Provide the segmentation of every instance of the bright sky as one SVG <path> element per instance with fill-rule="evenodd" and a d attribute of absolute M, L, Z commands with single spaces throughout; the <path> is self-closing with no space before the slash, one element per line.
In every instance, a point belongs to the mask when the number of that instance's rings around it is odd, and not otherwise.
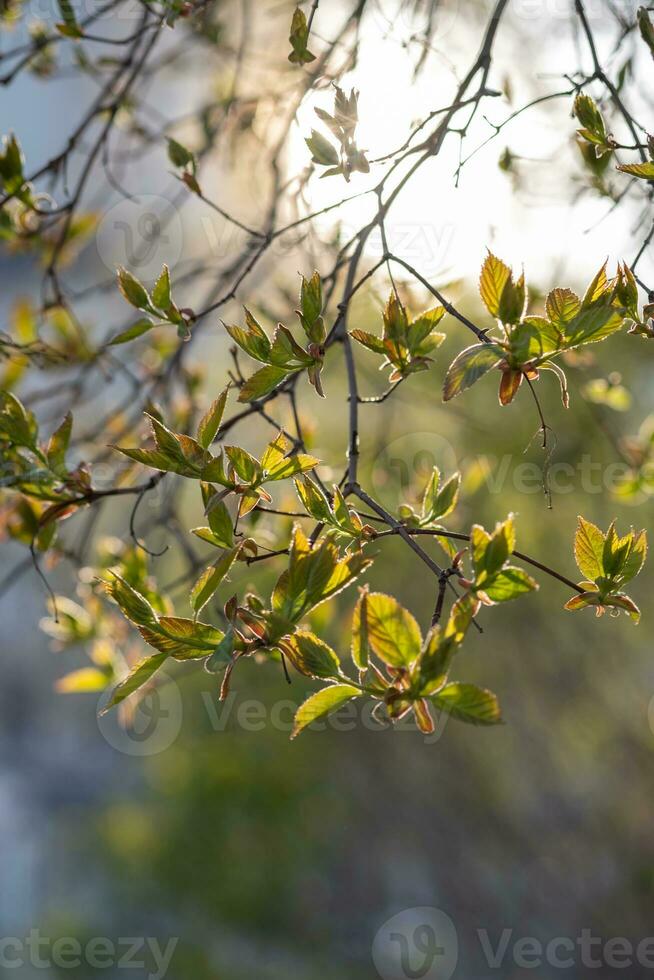
<path fill-rule="evenodd" d="M 458 136 L 450 136 L 438 159 L 425 165 L 402 192 L 387 222 L 388 245 L 427 277 L 440 281 L 476 275 L 487 245 L 515 266 L 524 262 L 527 275 L 546 287 L 559 274 L 569 283 L 589 278 L 605 258 L 631 260 L 639 242 L 631 241 L 624 208 L 605 218 L 612 204 L 589 193 L 572 204 L 575 192 L 569 181 L 570 170 L 579 172 L 577 151 L 572 142 L 576 125 L 571 116 L 571 96 L 532 109 L 519 117 L 464 167 L 458 190 L 453 179 L 459 152 Z M 345 79 L 344 88 L 360 88 L 359 144 L 373 158 L 402 145 L 410 122 L 449 102 L 453 89 L 452 60 L 461 77 L 474 58 L 483 28 L 473 17 L 449 13 L 437 36 L 428 68 L 413 82 L 413 62 L 402 43 L 416 30 L 405 15 L 393 16 L 393 4 L 385 0 L 386 17 L 374 11 L 366 22 L 358 66 Z M 510 5 L 496 51 L 490 85 L 499 88 L 508 74 L 514 91 L 512 103 L 503 98 L 485 100 L 483 111 L 496 124 L 536 96 L 567 89 L 570 84 L 560 76 L 579 64 L 570 20 L 562 15 L 550 18 L 546 27 L 552 43 L 541 44 L 544 21 L 524 16 L 528 0 Z M 292 142 L 292 171 L 306 165 L 308 151 L 303 141 L 313 127 L 324 130 L 314 111 L 315 105 L 331 111 L 333 98 L 328 90 L 310 95 L 302 106 Z M 311 180 L 312 207 L 317 209 L 375 183 L 383 172 L 377 165 L 370 178 L 355 174 L 348 187 L 341 177 Z M 375 200 L 372 196 L 350 204 L 337 212 L 347 229 L 359 229 Z M 518 164 L 523 181 L 517 194 L 510 176 L 498 169 L 498 158 L 506 146 L 525 159 Z M 463 152 L 468 154 L 493 132 L 481 117 L 471 131 Z M 379 236 L 369 244 L 369 254 L 381 253 Z M 331 214 L 324 219 L 327 228 L 335 221 Z M 601 37 L 601 24 L 593 24 Z"/>

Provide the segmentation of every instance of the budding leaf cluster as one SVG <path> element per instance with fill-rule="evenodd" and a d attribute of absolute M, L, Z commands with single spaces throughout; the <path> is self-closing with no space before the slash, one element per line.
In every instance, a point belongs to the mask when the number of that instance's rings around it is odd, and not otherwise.
<path fill-rule="evenodd" d="M 427 370 L 434 361 L 430 354 L 439 347 L 446 335 L 435 330 L 445 314 L 444 307 L 438 306 L 410 319 L 405 308 L 394 291 L 392 291 L 383 312 L 383 327 L 381 337 L 359 329 L 351 331 L 352 338 L 369 350 L 384 357 L 383 367 L 388 366 L 392 369 L 389 378 L 392 384 L 414 373 Z"/>
<path fill-rule="evenodd" d="M 321 121 L 325 124 L 336 141 L 336 145 L 319 131 L 312 129 L 311 136 L 305 140 L 310 151 L 312 162 L 318 166 L 326 168 L 320 177 L 342 175 L 348 183 L 353 172 L 368 173 L 371 168 L 364 152 L 356 145 L 355 137 L 358 120 L 358 92 L 354 89 L 347 95 L 339 86 L 335 85 L 335 97 L 333 115 L 318 107 L 315 111 Z"/>
<path fill-rule="evenodd" d="M 575 557 L 578 567 L 585 579 L 580 585 L 581 593 L 568 601 L 564 608 L 575 611 L 592 605 L 599 617 L 609 608 L 615 615 L 624 610 L 637 624 L 640 619 L 640 610 L 633 600 L 622 591 L 622 587 L 638 575 L 644 563 L 647 552 L 647 536 L 644 530 L 638 533 L 631 529 L 624 537 L 619 537 L 613 521 L 607 532 L 603 532 L 595 525 L 580 516 L 574 544 Z"/>
<path fill-rule="evenodd" d="M 194 318 L 192 311 L 185 309 L 180 310 L 172 299 L 169 267 L 164 263 L 162 270 L 150 293 L 140 280 L 125 268 L 118 269 L 118 286 L 124 298 L 129 304 L 147 315 L 111 340 L 110 345 L 123 344 L 143 335 L 155 327 L 164 324 L 175 325 L 179 337 L 184 340 L 188 340 L 190 336 L 190 326 Z"/>
<path fill-rule="evenodd" d="M 511 403 L 524 380 L 537 381 L 542 370 L 553 371 L 559 380 L 564 406 L 568 406 L 568 392 L 565 374 L 554 360 L 569 351 L 603 340 L 627 324 L 631 325 L 631 332 L 646 332 L 649 328 L 638 313 L 638 290 L 633 275 L 626 265 L 619 265 L 615 277 L 608 279 L 605 263 L 592 280 L 582 299 L 569 288 L 555 288 L 547 296 L 544 314 L 529 314 L 527 289 L 523 273 L 516 281 L 511 268 L 490 252 L 482 268 L 479 285 L 480 296 L 489 314 L 497 320 L 497 331 L 487 334 L 486 342 L 473 345 L 462 351 L 448 368 L 443 389 L 444 401 L 449 400 L 473 385 L 491 369 L 500 369 L 499 401 L 503 406 Z M 651 314 L 645 309 L 644 316 Z"/>
<path fill-rule="evenodd" d="M 320 462 L 317 458 L 304 453 L 293 453 L 291 441 L 281 432 L 266 448 L 261 459 L 257 459 L 240 446 L 223 445 L 215 456 L 207 448 L 218 430 L 227 396 L 225 391 L 210 408 L 199 424 L 195 437 L 174 432 L 158 418 L 152 415 L 147 416 L 151 429 L 154 447 L 114 447 L 121 453 L 134 461 L 163 472 L 175 473 L 187 478 L 209 484 L 217 484 L 223 488 L 219 495 L 210 497 L 206 502 L 206 510 L 209 514 L 227 495 L 234 494 L 239 500 L 238 513 L 242 518 L 263 500 L 269 502 L 271 498 L 264 485 L 297 476 L 312 469 Z"/>
<path fill-rule="evenodd" d="M 496 696 L 491 692 L 472 684 L 452 683 L 448 681 L 452 662 L 462 643 L 474 613 L 474 604 L 467 595 L 455 602 L 444 630 L 437 624 L 423 637 L 416 619 L 392 596 L 363 589 L 353 615 L 351 657 L 359 678 L 353 681 L 339 669 L 332 672 L 329 685 L 309 697 L 296 713 L 292 738 L 317 719 L 326 715 L 353 698 L 371 698 L 376 702 L 373 715 L 395 722 L 412 713 L 419 729 L 425 733 L 434 732 L 433 710 L 444 711 L 465 722 L 480 725 L 492 725 L 501 721 L 501 712 Z M 339 661 L 334 651 L 326 648 L 323 662 L 337 665 Z"/>
<path fill-rule="evenodd" d="M 300 309 L 296 311 L 308 342 L 305 348 L 301 346 L 287 327 L 279 323 L 271 339 L 251 312 L 245 308 L 246 328 L 225 324 L 226 331 L 238 346 L 253 359 L 265 364 L 241 386 L 238 401 L 248 402 L 265 398 L 292 375 L 306 370 L 309 382 L 320 396 L 324 397 L 321 380 L 326 332 L 322 312 L 322 287 L 319 274 L 315 271 L 310 279 L 302 278 L 300 298 Z"/>

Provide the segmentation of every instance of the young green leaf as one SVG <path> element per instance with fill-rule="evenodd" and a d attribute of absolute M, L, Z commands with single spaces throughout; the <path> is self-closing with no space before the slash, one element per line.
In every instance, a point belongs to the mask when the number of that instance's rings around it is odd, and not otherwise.
<path fill-rule="evenodd" d="M 70 0 L 57 0 L 58 7 L 62 18 L 62 22 L 55 25 L 60 34 L 76 39 L 83 37 L 83 32 L 77 20 L 74 8 Z"/>
<path fill-rule="evenodd" d="M 338 657 L 331 647 L 314 634 L 310 632 L 299 630 L 279 642 L 280 648 L 289 658 L 296 669 L 303 675 L 318 679 L 334 679 L 342 676 Z"/>
<path fill-rule="evenodd" d="M 362 672 L 366 670 L 369 662 L 370 648 L 368 634 L 368 613 L 367 609 L 368 587 L 360 589 L 360 595 L 354 610 L 352 625 L 352 635 L 351 656 L 356 667 Z"/>
<path fill-rule="evenodd" d="M 581 301 L 577 295 L 571 290 L 567 288 L 555 288 L 549 294 L 546 301 L 546 308 L 548 316 L 560 333 L 565 333 L 567 329 L 567 324 L 579 313 L 581 306 Z"/>
<path fill-rule="evenodd" d="M 300 527 L 295 524 L 289 554 L 289 567 L 278 579 L 271 598 L 272 612 L 287 623 L 297 623 L 311 610 L 349 585 L 371 564 L 372 559 L 366 558 L 359 551 L 341 557 L 331 533 L 312 545 Z"/>
<path fill-rule="evenodd" d="M 514 566 L 506 566 L 494 575 L 490 583 L 484 586 L 484 593 L 491 601 L 497 603 L 509 600 L 538 589 L 538 583 L 521 568 Z"/>
<path fill-rule="evenodd" d="M 287 377 L 297 369 L 289 370 L 285 368 L 268 365 L 258 370 L 244 383 L 239 392 L 238 402 L 250 402 L 264 398 L 277 388 Z"/>
<path fill-rule="evenodd" d="M 195 157 L 193 153 L 177 141 L 169 137 L 167 143 L 168 155 L 169 159 L 173 166 L 182 168 L 190 165 L 194 170 L 195 162 Z"/>
<path fill-rule="evenodd" d="M 225 446 L 224 450 L 234 470 L 239 478 L 246 483 L 250 483 L 261 477 L 262 471 L 260 464 L 253 456 L 241 447 L 237 446 Z"/>
<path fill-rule="evenodd" d="M 224 553 L 217 561 L 203 571 L 191 590 L 190 595 L 190 602 L 196 618 L 210 600 L 227 575 L 238 553 L 239 548 L 233 548 Z"/>
<path fill-rule="evenodd" d="M 138 309 L 145 310 L 151 310 L 150 298 L 145 287 L 133 274 L 123 267 L 118 268 L 118 282 L 119 288 L 124 298 L 133 306 Z"/>
<path fill-rule="evenodd" d="M 493 343 L 487 344 L 476 344 L 463 350 L 453 361 L 447 371 L 443 389 L 443 400 L 448 401 L 470 387 L 492 368 L 496 367 L 504 353 L 500 346 Z"/>
<path fill-rule="evenodd" d="M 597 156 L 612 152 L 613 148 L 607 134 L 606 128 L 602 114 L 592 97 L 585 93 L 579 93 L 576 97 L 574 104 L 574 112 L 582 127 L 577 131 L 579 136 L 595 146 L 595 151 Z"/>
<path fill-rule="evenodd" d="M 308 281 L 303 275 L 301 281 L 301 291 L 300 295 L 302 316 L 309 325 L 313 325 L 321 315 L 323 302 L 322 293 L 322 287 L 320 277 L 316 270 Z"/>
<path fill-rule="evenodd" d="M 221 394 L 213 402 L 199 423 L 197 433 L 197 440 L 204 449 L 209 449 L 218 431 L 224 414 L 229 388 L 225 388 Z"/>
<path fill-rule="evenodd" d="M 151 297 L 153 305 L 158 309 L 167 312 L 171 304 L 171 292 L 170 275 L 168 266 L 164 264 L 161 272 L 152 290 Z"/>
<path fill-rule="evenodd" d="M 471 684 L 457 683 L 451 683 L 442 688 L 438 693 L 431 696 L 429 700 L 439 709 L 445 711 L 453 717 L 474 725 L 492 725 L 501 723 L 502 719 L 500 707 L 496 695 L 490 691 Z"/>
<path fill-rule="evenodd" d="M 394 597 L 380 593 L 369 593 L 366 599 L 366 618 L 367 644 L 374 654 L 389 665 L 397 667 L 408 666 L 416 660 L 420 653 L 422 640 L 420 629 L 414 617 Z"/>
<path fill-rule="evenodd" d="M 156 623 L 158 618 L 154 609 L 148 599 L 135 589 L 123 578 L 118 574 L 114 572 L 111 579 L 105 583 L 106 592 L 118 605 L 125 617 L 133 623 L 140 626 L 148 626 Z"/>
<path fill-rule="evenodd" d="M 108 346 L 113 346 L 123 344 L 139 337 L 153 329 L 157 325 L 153 321 L 147 318 L 138 319 L 131 327 L 117 335 L 108 342 Z"/>
<path fill-rule="evenodd" d="M 214 651 L 223 638 L 223 632 L 207 624 L 181 617 L 171 616 L 161 616 L 153 626 L 139 626 L 139 631 L 145 641 L 156 649 L 180 661 L 203 658 Z"/>
<path fill-rule="evenodd" d="M 349 684 L 335 684 L 326 687 L 309 697 L 299 708 L 296 713 L 291 738 L 295 738 L 300 732 L 314 721 L 334 711 L 353 698 L 361 695 L 361 690 Z"/>
<path fill-rule="evenodd" d="M 103 715 L 149 682 L 153 676 L 163 665 L 168 658 L 168 653 L 159 653 L 145 658 L 138 663 L 130 672 L 125 679 L 116 686 L 108 703 L 102 711 Z"/>
<path fill-rule="evenodd" d="M 654 161 L 649 161 L 644 163 L 626 164 L 617 165 L 617 170 L 618 170 L 631 176 L 647 180 L 654 180 Z"/>
<path fill-rule="evenodd" d="M 213 543 L 219 542 L 223 548 L 232 548 L 234 541 L 234 536 L 233 519 L 224 501 L 220 499 L 216 501 L 213 495 L 207 501 L 207 513 L 210 529 L 213 536 Z M 210 502 L 212 506 L 208 506 Z"/>
<path fill-rule="evenodd" d="M 305 142 L 311 153 L 313 162 L 321 166 L 334 167 L 339 165 L 339 155 L 333 144 L 318 131 L 312 128 L 311 137 L 305 139 Z"/>
<path fill-rule="evenodd" d="M 491 316 L 500 318 L 500 307 L 504 290 L 511 277 L 511 269 L 496 256 L 489 252 L 482 267 L 479 283 L 480 296 Z"/>
<path fill-rule="evenodd" d="M 574 541 L 574 553 L 576 562 L 583 576 L 590 581 L 594 581 L 603 574 L 603 553 L 605 536 L 597 526 L 579 516 L 577 529 Z"/>
<path fill-rule="evenodd" d="M 435 625 L 427 635 L 418 664 L 418 670 L 416 682 L 416 689 L 421 696 L 431 695 L 443 688 L 447 680 L 452 661 L 460 643 L 456 635 L 444 633 L 439 625 Z"/>
<path fill-rule="evenodd" d="M 435 466 L 424 494 L 422 505 L 422 515 L 421 524 L 426 525 L 445 517 L 453 511 L 456 506 L 460 487 L 461 477 L 458 472 L 453 474 L 439 490 L 440 478 L 440 470 Z"/>
<path fill-rule="evenodd" d="M 308 25 L 306 17 L 302 9 L 298 7 L 294 10 L 289 38 L 292 49 L 287 59 L 292 63 L 303 65 L 314 61 L 315 57 L 307 48 L 309 33 Z"/>
<path fill-rule="evenodd" d="M 64 419 L 52 435 L 49 441 L 46 454 L 50 468 L 56 472 L 63 475 L 66 471 L 65 460 L 66 454 L 70 441 L 72 431 L 73 417 L 71 412 L 69 411 Z"/>

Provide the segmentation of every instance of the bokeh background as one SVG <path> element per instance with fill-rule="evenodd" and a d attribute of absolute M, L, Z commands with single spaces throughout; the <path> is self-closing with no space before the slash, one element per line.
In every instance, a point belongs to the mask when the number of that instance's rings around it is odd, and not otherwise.
<path fill-rule="evenodd" d="M 310 687 L 296 678 L 289 689 L 278 671 L 247 664 L 236 676 L 230 701 L 219 707 L 214 679 L 198 669 L 178 669 L 131 733 L 97 717 L 97 695 L 55 695 L 56 678 L 84 662 L 81 650 L 56 654 L 38 624 L 45 612 L 43 587 L 30 570 L 8 585 L 26 555 L 19 545 L 4 541 L 0 552 L 2 680 L 0 684 L 0 936 L 25 938 L 33 928 L 50 937 L 153 937 L 178 940 L 167 975 L 175 980 L 371 980 L 378 975 L 372 956 L 373 937 L 390 917 L 405 909 L 434 906 L 449 915 L 459 936 L 455 977 L 512 979 L 526 974 L 510 951 L 521 937 L 625 937 L 636 944 L 653 932 L 654 860 L 651 825 L 654 677 L 649 599 L 654 579 L 648 567 L 632 588 L 644 622 L 565 612 L 566 588 L 540 574 L 540 592 L 483 614 L 484 635 L 471 634 L 456 677 L 491 687 L 501 699 L 507 724 L 489 731 L 443 722 L 431 739 L 403 727 L 393 732 L 349 716 L 289 742 L 290 710 Z M 615 515 L 619 528 L 649 526 L 653 509 L 648 496 L 620 497 L 619 439 L 636 433 L 652 409 L 652 357 L 648 342 L 621 333 L 570 366 L 571 409 L 564 411 L 553 376 L 538 385 L 554 438 L 552 509 L 548 508 L 539 478 L 547 459 L 534 435 L 538 422 L 527 392 L 501 410 L 490 378 L 445 407 L 439 398 L 443 372 L 468 339 L 452 320 L 433 370 L 413 378 L 381 407 L 362 407 L 362 479 L 389 508 L 416 497 L 432 464 L 462 469 L 466 491 L 450 527 L 462 530 L 516 513 L 519 547 L 576 579 L 571 545 L 578 512 L 605 528 Z M 627 200 L 621 208 L 587 193 L 567 98 L 538 107 L 505 129 L 466 165 L 456 188 L 457 137 L 388 216 L 392 247 L 433 281 L 446 285 L 463 310 L 482 320 L 474 283 L 487 245 L 518 267 L 523 261 L 536 298 L 555 284 L 582 288 L 604 260 L 631 259 L 642 239 L 642 213 Z M 446 101 L 452 71 L 468 64 L 490 5 L 461 2 L 443 6 L 444 26 L 426 71 L 414 81 L 410 44 L 414 4 L 375 4 L 365 24 L 360 59 L 345 84 L 361 87 L 362 143 L 374 157 L 400 144 L 411 119 Z M 567 87 L 562 75 L 587 59 L 569 11 L 556 4 L 514 4 L 500 39 L 492 83 L 506 92 L 493 109 L 496 123 L 539 92 Z M 70 277 L 77 286 L 111 279 L 113 266 L 125 262 L 142 229 L 138 216 L 177 196 L 162 146 L 155 143 L 124 179 L 137 204 L 122 199 L 98 177 L 89 206 L 99 214 L 98 231 L 81 252 Z M 28 75 L 0 94 L 1 129 L 19 133 L 27 159 L 37 165 L 62 144 L 72 114 L 83 111 L 95 87 L 64 63 L 60 74 L 46 81 Z M 225 265 L 239 244 L 230 229 L 192 200 L 165 226 L 152 256 L 152 276 L 168 260 L 175 275 L 200 257 Z M 287 291 L 297 271 L 319 267 L 338 225 L 324 219 L 316 237 L 272 254 L 242 288 L 238 298 L 291 320 Z M 346 408 L 342 359 L 334 350 L 325 369 L 326 404 L 302 387 L 299 406 L 326 479 L 341 472 Z M 266 190 L 255 169 L 262 123 L 255 120 L 238 153 L 217 150 L 203 185 L 248 221 L 256 220 Z M 434 589 L 417 558 L 391 539 L 367 577 L 372 586 L 395 593 L 426 625 L 434 605 Z M 153 119 L 180 118 L 213 90 L 217 97 L 228 75 L 181 57 L 171 64 L 151 98 Z M 285 51 L 290 4 L 246 4 L 254 50 Z M 0 255 L 3 319 L 21 296 L 38 300 L 39 271 L 30 256 Z M 194 354 L 205 366 L 207 390 L 222 387 L 228 362 L 226 337 L 217 321 Z M 353 592 L 316 614 L 323 636 L 346 656 Z M 306 165 L 304 143 L 315 105 L 328 105 L 328 94 L 316 93 L 301 108 L 284 163 L 290 174 Z M 89 331 L 103 335 L 125 315 L 120 298 L 108 288 L 87 301 Z M 626 390 L 619 411 L 585 397 L 587 382 L 618 373 Z M 354 305 L 351 325 L 376 330 L 386 285 L 383 279 Z M 511 929 L 508 953 L 495 969 L 484 959 L 477 930 L 487 930 L 493 946 Z M 74 410 L 82 421 L 111 406 L 117 388 L 111 384 Z M 364 395 L 383 389 L 373 355 L 357 353 Z M 127 511 L 116 506 L 103 513 L 101 532 L 126 538 Z M 154 567 L 161 580 L 172 581 L 184 570 L 178 549 L 172 548 Z M 264 594 L 277 573 L 264 562 L 243 576 Z M 591 8 L 598 37 L 613 50 L 606 4 Z M 25 965 L 15 975 L 90 977 L 93 969 L 44 970 Z M 262 54 L 241 82 L 247 94 L 272 70 Z M 268 430 L 252 423 L 238 432 L 240 444 L 259 450 Z M 156 522 L 159 497 L 144 504 L 154 548 L 167 538 Z M 343 191 L 312 180 L 311 206 L 322 207 Z M 365 205 L 357 201 L 342 217 L 341 235 L 365 218 Z M 480 118 L 465 145 L 464 156 L 494 131 Z M 71 591 L 69 574 L 63 566 L 51 572 L 56 591 Z M 327 34 L 341 7 L 325 5 L 320 30 Z M 581 974 L 544 963 L 538 978 Z M 102 969 L 103 976 L 143 976 L 155 970 Z M 188 498 L 186 527 L 199 523 L 197 501 Z M 508 172 L 497 164 L 507 146 L 516 159 Z M 652 278 L 652 256 L 645 254 L 640 275 Z M 231 31 L 235 7 L 225 4 L 225 31 Z M 49 405 L 43 425 L 54 423 L 59 405 Z M 615 976 L 606 962 L 593 971 L 596 977 Z M 411 301 L 419 309 L 426 296 L 412 287 Z M 21 35 L 2 35 L 4 49 Z"/>

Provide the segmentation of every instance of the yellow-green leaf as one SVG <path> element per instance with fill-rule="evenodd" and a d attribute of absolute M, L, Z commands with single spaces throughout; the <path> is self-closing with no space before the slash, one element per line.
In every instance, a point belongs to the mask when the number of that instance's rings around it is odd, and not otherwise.
<path fill-rule="evenodd" d="M 453 683 L 447 685 L 429 699 L 434 705 L 460 720 L 477 725 L 491 725 L 500 723 L 502 719 L 501 710 L 496 695 L 490 691 L 471 684 Z"/>
<path fill-rule="evenodd" d="M 654 180 L 654 161 L 649 161 L 644 163 L 626 164 L 618 165 L 617 169 L 620 171 L 629 175 L 648 180 Z"/>
<path fill-rule="evenodd" d="M 197 439 L 199 443 L 203 448 L 208 449 L 215 437 L 221 423 L 225 408 L 229 389 L 225 388 L 221 394 L 215 399 L 199 423 L 197 433 Z"/>
<path fill-rule="evenodd" d="M 286 653 L 297 670 L 304 675 L 319 679 L 331 679 L 336 678 L 341 674 L 339 660 L 334 650 L 318 637 L 311 632 L 299 630 L 279 643 L 281 649 Z"/>
<path fill-rule="evenodd" d="M 489 313 L 495 317 L 499 317 L 502 297 L 505 288 L 511 277 L 511 269 L 496 256 L 489 252 L 482 267 L 479 283 L 480 295 Z"/>
<path fill-rule="evenodd" d="M 229 571 L 238 553 L 239 548 L 233 548 L 225 553 L 214 563 L 203 571 L 191 590 L 190 595 L 191 606 L 197 616 L 214 594 Z"/>
<path fill-rule="evenodd" d="M 504 352 L 499 345 L 490 343 L 488 344 L 476 344 L 463 350 L 453 361 L 447 371 L 443 389 L 443 400 L 448 401 L 470 387 L 492 368 L 497 365 Z"/>
<path fill-rule="evenodd" d="M 414 662 L 420 653 L 422 639 L 420 629 L 413 615 L 393 597 L 382 593 L 370 593 L 367 598 L 366 606 L 367 618 L 367 634 L 369 647 L 381 660 L 392 666 L 407 666 Z"/>
<path fill-rule="evenodd" d="M 311 696 L 302 704 L 296 713 L 294 725 L 291 738 L 295 738 L 303 729 L 319 718 L 332 712 L 353 698 L 361 695 L 361 690 L 349 684 L 335 684 L 322 689 Z"/>
<path fill-rule="evenodd" d="M 121 702 L 148 682 L 152 677 L 166 661 L 168 654 L 164 652 L 146 658 L 139 662 L 130 672 L 126 678 L 117 685 L 108 704 L 103 710 L 103 714 Z"/>
<path fill-rule="evenodd" d="M 594 581 L 603 574 L 603 554 L 605 535 L 596 525 L 579 516 L 577 529 L 574 542 L 574 552 L 577 565 L 582 574 L 587 580 Z"/>

